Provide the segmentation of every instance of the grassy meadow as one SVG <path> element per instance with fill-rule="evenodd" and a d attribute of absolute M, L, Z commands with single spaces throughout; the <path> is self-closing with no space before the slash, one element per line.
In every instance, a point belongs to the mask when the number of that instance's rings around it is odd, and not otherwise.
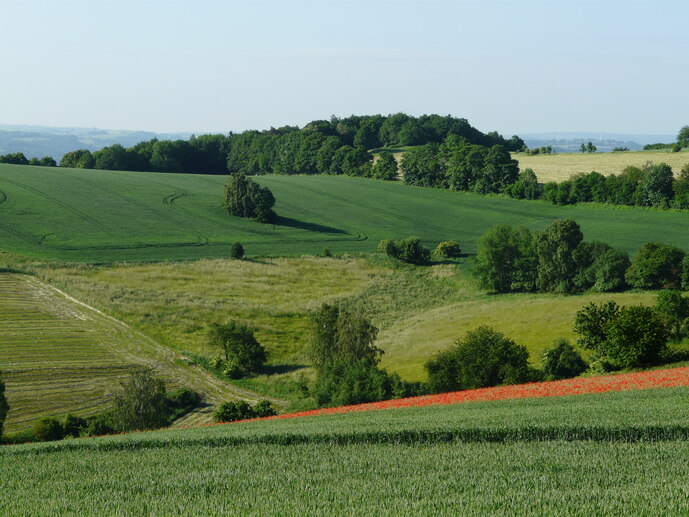
<path fill-rule="evenodd" d="M 644 508 L 648 515 L 675 515 L 687 512 L 685 479 L 689 471 L 683 455 L 689 453 L 686 400 L 688 387 L 576 396 L 474 403 L 277 420 L 252 421 L 204 428 L 152 432 L 0 448 L 0 462 L 6 490 L 0 491 L 0 504 L 9 514 L 96 515 L 130 514 L 199 515 L 219 514 L 330 515 L 336 507 L 352 515 L 432 514 L 436 515 L 573 514 L 617 515 Z M 64 472 L 80 472 L 66 478 Z"/>
<path fill-rule="evenodd" d="M 229 398 L 256 400 L 258 396 L 217 380 L 201 368 L 185 364 L 180 355 L 162 347 L 145 336 L 118 321 L 74 300 L 34 277 L 9 273 L 0 273 L 0 325 L 0 363 L 8 401 L 11 407 L 4 429 L 10 433 L 27 429 L 39 418 L 49 416 L 63 418 L 69 411 L 84 417 L 107 410 L 114 390 L 134 371 L 150 368 L 167 382 L 168 387 L 188 386 L 204 394 L 207 404 L 216 404 Z M 182 423 L 206 422 L 211 419 L 210 408 L 205 406 L 186 417 Z"/>
<path fill-rule="evenodd" d="M 536 174 L 539 181 L 543 183 L 553 181 L 559 182 L 567 180 L 573 175 L 595 171 L 605 175 L 621 173 L 625 167 L 632 165 L 639 167 L 650 161 L 656 163 L 664 162 L 671 166 L 676 175 L 689 161 L 689 152 L 643 151 L 628 152 L 582 153 L 564 153 L 548 155 L 531 155 L 523 153 L 517 153 L 512 156 L 519 161 L 520 171 L 530 167 Z"/>
<path fill-rule="evenodd" d="M 443 240 L 458 240 L 465 253 L 474 253 L 476 240 L 491 226 L 500 223 L 522 224 L 540 230 L 557 217 L 573 217 L 579 222 L 587 238 L 601 240 L 632 253 L 645 241 L 658 240 L 689 248 L 689 234 L 684 230 L 689 219 L 688 213 L 623 208 L 615 209 L 586 206 L 559 207 L 545 203 L 438 190 L 361 178 L 322 176 L 269 176 L 256 178 L 261 184 L 269 187 L 277 197 L 276 211 L 279 217 L 275 224 L 262 224 L 230 216 L 222 207 L 223 176 L 83 170 L 0 165 L 0 241 L 4 250 L 38 258 L 97 263 L 180 260 L 227 257 L 232 242 L 241 241 L 249 256 L 292 256 L 320 254 L 325 247 L 336 253 L 373 251 L 380 239 L 418 236 L 430 247 Z"/>

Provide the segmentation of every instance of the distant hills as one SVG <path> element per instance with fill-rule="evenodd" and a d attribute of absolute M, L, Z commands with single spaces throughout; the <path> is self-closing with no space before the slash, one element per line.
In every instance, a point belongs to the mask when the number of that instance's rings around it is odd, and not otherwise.
<path fill-rule="evenodd" d="M 77 149 L 87 149 L 92 152 L 117 143 L 127 147 L 142 141 L 154 138 L 163 139 L 187 139 L 192 133 L 159 133 L 144 131 L 112 130 L 92 128 L 63 128 L 36 126 L 10 125 L 0 125 L 0 154 L 22 152 L 28 158 L 40 158 L 44 156 L 51 156 L 59 162 L 60 158 L 66 153 Z"/>
<path fill-rule="evenodd" d="M 594 142 L 599 152 L 608 152 L 617 147 L 625 147 L 631 150 L 642 150 L 644 145 L 658 143 L 673 143 L 676 139 L 676 135 L 662 134 L 634 134 L 591 132 L 552 132 L 548 133 L 532 133 L 519 135 L 525 142 L 530 149 L 543 146 L 552 146 L 555 153 L 564 153 L 579 152 L 580 143 Z"/>

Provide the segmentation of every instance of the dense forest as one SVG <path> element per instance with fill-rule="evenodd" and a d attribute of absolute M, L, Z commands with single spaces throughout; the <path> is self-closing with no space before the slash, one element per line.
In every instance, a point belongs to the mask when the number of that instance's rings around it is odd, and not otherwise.
<path fill-rule="evenodd" d="M 87 150 L 78 150 L 65 154 L 60 161 L 61 167 L 147 171 L 221 174 L 241 172 L 250 175 L 261 174 L 331 174 L 370 175 L 373 158 L 369 151 L 383 147 L 391 148 L 443 143 L 450 136 L 460 138 L 468 144 L 487 148 L 499 145 L 507 151 L 516 151 L 524 148 L 524 142 L 516 135 L 507 140 L 496 132 L 483 133 L 469 124 L 467 120 L 450 116 L 426 115 L 415 117 L 399 113 L 392 115 L 354 116 L 313 121 L 303 127 L 289 126 L 261 131 L 250 130 L 234 134 L 193 136 L 188 140 L 148 140 L 127 148 L 117 144 L 92 153 Z"/>

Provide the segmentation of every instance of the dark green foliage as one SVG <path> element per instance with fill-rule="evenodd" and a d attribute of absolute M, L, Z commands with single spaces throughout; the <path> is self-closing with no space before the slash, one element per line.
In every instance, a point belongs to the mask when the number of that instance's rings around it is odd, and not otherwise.
<path fill-rule="evenodd" d="M 372 176 L 377 179 L 388 180 L 395 180 L 397 176 L 398 170 L 397 162 L 392 154 L 386 151 L 382 151 L 377 160 L 372 167 L 371 172 Z"/>
<path fill-rule="evenodd" d="M 268 222 L 274 218 L 275 214 L 272 209 L 275 203 L 275 199 L 270 190 L 266 187 L 262 187 L 243 174 L 239 173 L 229 175 L 225 188 L 225 202 L 224 206 L 232 216 L 244 217 L 254 219 L 260 222 Z"/>
<path fill-rule="evenodd" d="M 46 156 L 40 159 L 33 158 L 29 161 L 29 165 L 38 166 L 52 167 L 56 167 L 57 165 L 56 161 L 50 156 Z"/>
<path fill-rule="evenodd" d="M 54 441 L 63 439 L 65 436 L 65 432 L 61 423 L 56 418 L 42 418 L 35 423 L 32 429 L 33 436 L 38 441 Z"/>
<path fill-rule="evenodd" d="M 512 197 L 520 199 L 527 199 L 531 200 L 541 198 L 543 194 L 543 189 L 539 184 L 536 176 L 533 170 L 527 167 L 519 176 L 517 181 L 506 188 L 505 192 Z"/>
<path fill-rule="evenodd" d="M 626 280 L 631 286 L 643 289 L 676 289 L 681 287 L 682 265 L 686 253 L 674 246 L 654 242 L 644 244 L 632 260 L 631 265 L 626 274 Z"/>
<path fill-rule="evenodd" d="M 171 422 L 195 409 L 202 401 L 201 395 L 189 388 L 179 388 L 169 392 L 166 395 L 169 412 L 168 417 L 168 421 Z"/>
<path fill-rule="evenodd" d="M 548 380 L 553 380 L 571 378 L 576 377 L 584 372 L 588 368 L 588 364 L 584 361 L 580 354 L 571 346 L 567 340 L 562 339 L 556 342 L 554 347 L 544 352 L 542 361 L 544 374 Z"/>
<path fill-rule="evenodd" d="M 393 241 L 389 239 L 385 239 L 379 242 L 378 247 L 378 251 L 385 253 L 389 256 L 411 264 L 420 265 L 428 265 L 431 261 L 431 254 L 429 249 L 421 245 L 419 237 L 411 237 L 410 238 L 398 241 Z"/>
<path fill-rule="evenodd" d="M 0 378 L 0 439 L 2 438 L 4 426 L 4 422 L 7 414 L 10 409 L 6 399 L 5 392 L 5 385 Z"/>
<path fill-rule="evenodd" d="M 399 250 L 398 259 L 411 264 L 420 265 L 427 265 L 431 262 L 430 250 L 422 245 L 419 238 L 415 237 L 410 237 L 410 238 L 398 241 L 396 244 L 397 249 Z"/>
<path fill-rule="evenodd" d="M 253 411 L 256 417 L 259 418 L 267 417 L 277 415 L 277 412 L 274 406 L 267 400 L 261 400 L 253 406 Z"/>
<path fill-rule="evenodd" d="M 239 400 L 226 402 L 220 405 L 216 410 L 213 416 L 216 422 L 227 422 L 272 416 L 278 414 L 274 406 L 267 400 L 261 400 L 252 407 L 248 402 Z"/>
<path fill-rule="evenodd" d="M 607 330 L 607 341 L 605 349 L 606 355 L 616 364 L 623 368 L 652 365 L 656 363 L 667 342 L 669 335 L 664 319 L 652 308 L 641 306 L 633 306 L 631 307 L 623 307 L 616 318 L 611 321 Z"/>
<path fill-rule="evenodd" d="M 682 261 L 681 266 L 680 280 L 681 284 L 681 288 L 684 290 L 689 290 L 689 255 L 685 255 Z"/>
<path fill-rule="evenodd" d="M 425 364 L 430 390 L 435 393 L 526 382 L 532 378 L 532 372 L 528 364 L 528 353 L 525 347 L 518 344 L 488 326 L 481 326 L 469 332 L 464 337 L 446 350 L 437 354 Z"/>
<path fill-rule="evenodd" d="M 655 308 L 657 312 L 665 317 L 670 334 L 673 339 L 678 340 L 685 336 L 686 332 L 686 322 L 689 317 L 689 299 L 684 297 L 680 291 L 674 290 L 661 290 L 658 294 Z"/>
<path fill-rule="evenodd" d="M 87 427 L 88 423 L 86 419 L 70 414 L 68 414 L 65 418 L 63 429 L 65 437 L 69 436 L 74 437 L 79 437 L 82 433 Z"/>
<path fill-rule="evenodd" d="M 582 348 L 595 351 L 600 358 L 606 354 L 606 350 L 608 335 L 608 325 L 619 316 L 620 308 L 614 301 L 608 301 L 598 305 L 592 302 L 577 312 L 575 318 L 574 331 L 580 335 L 577 342 Z"/>
<path fill-rule="evenodd" d="M 77 168 L 90 169 L 94 168 L 95 162 L 91 151 L 84 149 L 69 152 L 64 155 L 60 161 L 59 167 L 72 168 Z"/>
<path fill-rule="evenodd" d="M 119 391 L 114 398 L 113 421 L 117 429 L 124 431 L 155 429 L 168 425 L 169 411 L 168 401 L 166 396 L 165 385 L 163 381 L 152 376 L 150 372 L 139 372 L 134 374 L 126 381 L 121 384 Z"/>
<path fill-rule="evenodd" d="M 577 274 L 577 265 L 574 259 L 573 253 L 582 240 L 583 235 L 579 226 L 572 218 L 556 220 L 546 227 L 544 231 L 536 236 L 535 245 L 538 262 L 537 270 L 538 274 L 537 284 L 541 290 L 553 292 L 570 292 L 575 288 L 574 279 Z"/>
<path fill-rule="evenodd" d="M 664 163 L 654 165 L 648 165 L 645 170 L 645 177 L 642 186 L 642 196 L 641 205 L 648 206 L 667 207 L 672 199 L 673 195 L 673 172 L 670 166 Z"/>
<path fill-rule="evenodd" d="M 93 416 L 86 419 L 87 423 L 86 427 L 82 431 L 81 436 L 101 436 L 116 433 L 115 423 L 113 421 L 113 415 L 109 413 L 107 414 Z"/>
<path fill-rule="evenodd" d="M 329 405 L 336 406 L 347 405 L 384 400 L 391 397 L 392 387 L 389 375 L 368 360 L 363 359 L 354 362 L 340 361 L 329 364 L 319 376 L 318 380 L 311 392 L 320 407 Z"/>
<path fill-rule="evenodd" d="M 259 371 L 267 360 L 266 349 L 257 341 L 251 328 L 236 321 L 230 321 L 223 325 L 213 323 L 210 328 L 208 342 L 211 347 L 220 349 L 224 356 L 225 364 L 222 365 L 226 374 L 233 378 L 238 378 Z"/>
<path fill-rule="evenodd" d="M 534 248 L 534 239 L 529 229 L 523 226 L 498 225 L 489 229 L 479 240 L 477 246 L 477 254 L 473 270 L 482 288 L 500 292 L 515 290 L 534 290 L 536 283 L 536 260 Z"/>
<path fill-rule="evenodd" d="M 240 400 L 238 401 L 225 402 L 218 407 L 213 415 L 216 422 L 230 422 L 253 418 L 255 417 L 253 410 L 249 403 Z"/>
<path fill-rule="evenodd" d="M 677 137 L 677 144 L 679 144 L 683 147 L 689 147 L 689 126 L 683 126 L 679 131 Z"/>
<path fill-rule="evenodd" d="M 0 157 L 0 163 L 12 164 L 17 165 L 29 165 L 29 162 L 23 153 L 19 152 L 17 153 L 13 153 L 2 155 Z"/>
<path fill-rule="evenodd" d="M 236 242 L 234 243 L 233 243 L 230 250 L 230 254 L 231 258 L 236 259 L 242 259 L 244 256 L 244 249 L 241 243 L 237 242 Z"/>
<path fill-rule="evenodd" d="M 630 264 L 627 254 L 615 250 L 608 245 L 597 241 L 581 242 L 573 252 L 573 258 L 576 264 L 578 273 L 574 280 L 574 285 L 578 288 L 584 290 L 590 288 L 599 292 L 607 292 L 620 290 L 626 286 L 625 274 Z"/>
<path fill-rule="evenodd" d="M 444 241 L 439 243 L 434 252 L 436 256 L 442 259 L 457 258 L 461 256 L 461 249 L 459 245 L 456 241 Z"/>

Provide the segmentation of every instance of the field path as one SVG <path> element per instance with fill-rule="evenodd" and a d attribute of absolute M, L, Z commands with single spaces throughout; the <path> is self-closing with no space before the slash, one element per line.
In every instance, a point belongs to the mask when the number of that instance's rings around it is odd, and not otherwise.
<path fill-rule="evenodd" d="M 229 399 L 239 399 L 253 402 L 262 398 L 257 394 L 225 382 L 181 355 L 161 345 L 139 331 L 32 276 L 4 272 L 0 276 L 0 297 L 3 301 L 0 311 L 0 369 L 7 386 L 7 394 L 11 409 L 8 415 L 7 430 L 13 431 L 30 427 L 35 420 L 44 416 L 63 417 L 69 411 L 85 416 L 104 410 L 113 391 L 128 374 L 143 367 L 151 369 L 166 381 L 169 387 L 186 386 L 204 395 L 204 405 L 173 425 L 186 426 L 211 422 L 213 406 Z M 271 400 L 280 405 L 283 401 Z"/>

